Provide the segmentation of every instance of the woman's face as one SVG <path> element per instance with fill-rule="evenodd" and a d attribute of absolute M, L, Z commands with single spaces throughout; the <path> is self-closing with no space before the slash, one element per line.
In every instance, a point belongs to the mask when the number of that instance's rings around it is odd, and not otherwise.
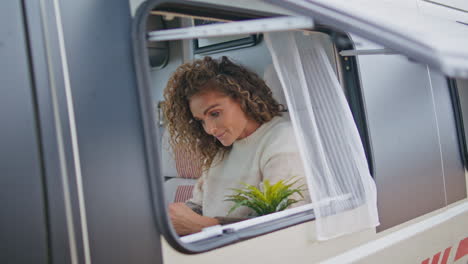
<path fill-rule="evenodd" d="M 189 103 L 190 109 L 194 118 L 201 123 L 206 133 L 213 136 L 225 146 L 231 146 L 236 140 L 244 138 L 253 133 L 260 125 L 256 122 L 248 118 L 241 108 L 240 104 L 230 97 L 218 91 L 212 90 L 196 94 L 190 98 Z"/>

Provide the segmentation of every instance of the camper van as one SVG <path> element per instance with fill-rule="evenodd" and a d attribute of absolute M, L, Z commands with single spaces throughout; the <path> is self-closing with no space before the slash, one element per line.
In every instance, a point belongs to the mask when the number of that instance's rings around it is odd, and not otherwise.
<path fill-rule="evenodd" d="M 187 0 L 73 1 L 34 0 L 2 2 L 0 12 L 0 205 L 0 263 L 7 263 L 314 263 L 468 263 L 468 144 L 468 5 L 462 0 L 371 1 L 367 0 L 241 0 L 237 1 Z M 170 78 L 179 66 L 209 56 L 216 60 L 224 56 L 248 69 L 265 81 L 276 101 L 284 106 L 283 117 L 293 129 L 311 199 L 307 204 L 229 224 L 206 227 L 195 233 L 179 236 L 171 220 L 169 209 L 173 203 L 185 203 L 192 198 L 199 180 L 206 172 L 191 152 L 174 144 L 164 112 L 166 103 L 164 92 Z"/>

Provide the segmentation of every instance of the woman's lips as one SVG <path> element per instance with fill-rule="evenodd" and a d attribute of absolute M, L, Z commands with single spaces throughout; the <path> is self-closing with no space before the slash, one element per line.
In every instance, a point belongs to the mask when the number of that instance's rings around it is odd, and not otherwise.
<path fill-rule="evenodd" d="M 227 132 L 222 132 L 224 133 L 214 136 L 218 139 L 221 139 L 226 133 Z"/>

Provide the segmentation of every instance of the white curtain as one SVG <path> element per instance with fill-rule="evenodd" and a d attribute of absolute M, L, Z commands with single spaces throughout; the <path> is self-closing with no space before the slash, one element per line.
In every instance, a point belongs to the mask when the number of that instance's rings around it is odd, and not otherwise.
<path fill-rule="evenodd" d="M 317 239 L 324 240 L 366 229 L 376 227 L 379 223 L 376 202 L 376 191 L 375 184 L 370 174 L 364 150 L 348 104 L 342 89 L 319 38 L 313 35 L 305 35 L 301 32 L 277 32 L 265 34 L 268 47 L 272 56 L 274 65 L 285 94 L 292 122 L 305 166 L 306 175 L 316 217 L 316 229 Z"/>

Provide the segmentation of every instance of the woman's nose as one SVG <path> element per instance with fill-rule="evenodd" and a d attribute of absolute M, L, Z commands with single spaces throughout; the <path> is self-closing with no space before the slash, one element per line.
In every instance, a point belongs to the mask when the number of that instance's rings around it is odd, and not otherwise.
<path fill-rule="evenodd" d="M 205 129 L 206 133 L 211 135 L 215 135 L 217 130 L 216 126 L 214 122 L 209 122 L 208 120 L 205 124 Z"/>

